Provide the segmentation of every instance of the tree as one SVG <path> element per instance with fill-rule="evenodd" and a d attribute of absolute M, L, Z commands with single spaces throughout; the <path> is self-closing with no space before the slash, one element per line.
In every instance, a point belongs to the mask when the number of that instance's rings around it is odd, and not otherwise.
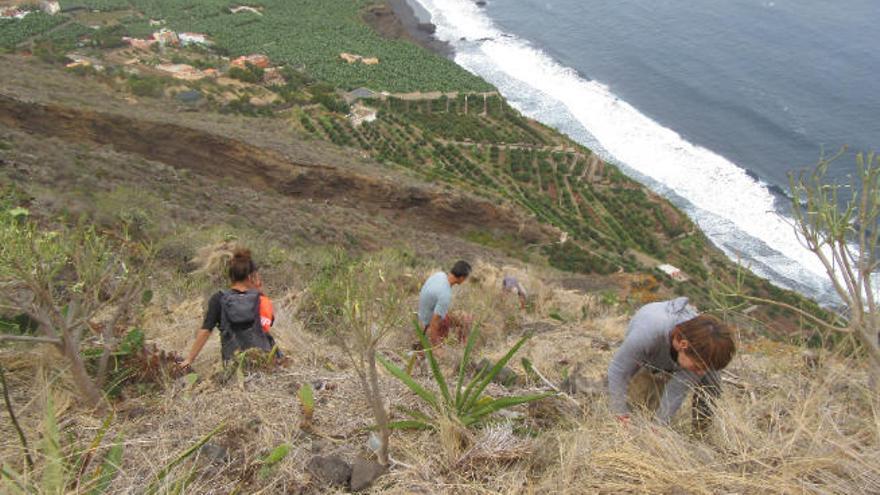
<path fill-rule="evenodd" d="M 877 297 L 872 276 L 879 266 L 878 255 L 880 204 L 880 155 L 859 153 L 856 157 L 856 171 L 850 178 L 849 184 L 842 184 L 827 178 L 829 166 L 846 151 L 842 150 L 831 158 L 823 156 L 813 170 L 789 174 L 795 230 L 799 239 L 821 262 L 835 291 L 847 308 L 847 327 L 860 341 L 873 362 L 875 371 L 880 370 L 880 319 L 877 306 Z"/>
<path fill-rule="evenodd" d="M 363 392 L 372 410 L 380 442 L 377 454 L 379 462 L 384 465 L 389 464 L 388 441 L 390 434 L 388 413 L 378 379 L 377 361 L 376 356 L 380 344 L 391 331 L 401 326 L 405 318 L 402 290 L 395 282 L 394 272 L 399 270 L 402 263 L 394 252 L 383 252 L 358 260 L 351 260 L 341 253 L 337 253 L 312 288 L 315 305 L 326 332 L 335 344 L 346 354 L 356 373 Z"/>
<path fill-rule="evenodd" d="M 28 212 L 20 207 L 0 213 L 0 302 L 4 309 L 25 313 L 38 324 L 38 335 L 20 335 L 0 334 L 0 341 L 21 341 L 52 344 L 68 361 L 74 382 L 86 404 L 92 407 L 100 407 L 102 403 L 101 389 L 107 377 L 109 360 L 116 345 L 120 327 L 125 329 L 138 303 L 147 301 L 150 292 L 144 292 L 147 254 L 144 246 L 123 240 L 114 240 L 97 232 L 93 227 L 80 225 L 45 231 L 28 219 Z M 81 349 L 84 337 L 93 331 L 99 332 L 102 348 L 93 378 L 88 371 Z"/>

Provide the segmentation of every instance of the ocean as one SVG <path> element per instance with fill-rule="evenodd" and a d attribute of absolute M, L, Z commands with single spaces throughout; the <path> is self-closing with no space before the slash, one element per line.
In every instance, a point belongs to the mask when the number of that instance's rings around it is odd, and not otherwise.
<path fill-rule="evenodd" d="M 855 165 L 853 153 L 880 146 L 880 58 L 875 32 L 880 23 L 880 7 L 876 0 L 843 0 L 837 3 L 818 0 L 706 0 L 698 3 L 681 0 L 489 0 L 482 6 L 471 0 L 412 0 L 416 15 L 437 25 L 435 36 L 453 46 L 455 62 L 497 86 L 512 105 L 527 115 L 556 128 L 620 166 L 623 171 L 680 206 L 724 253 L 780 286 L 796 290 L 829 305 L 836 299 L 819 262 L 798 242 L 787 214 L 788 173 L 815 164 L 821 153 L 831 154 L 847 144 L 850 151 L 832 166 L 832 174 L 842 180 Z"/>

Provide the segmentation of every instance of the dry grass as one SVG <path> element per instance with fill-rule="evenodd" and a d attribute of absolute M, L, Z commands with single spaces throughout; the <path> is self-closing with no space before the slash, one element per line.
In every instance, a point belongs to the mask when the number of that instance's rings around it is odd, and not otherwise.
<path fill-rule="evenodd" d="M 580 408 L 560 398 L 515 408 L 512 416 L 484 429 L 465 431 L 451 423 L 438 432 L 397 432 L 391 438 L 392 469 L 371 489 L 375 493 L 695 493 L 813 493 L 880 494 L 880 403 L 858 361 L 825 355 L 817 369 L 805 365 L 797 348 L 756 338 L 745 343 L 730 370 L 719 413 L 709 433 L 703 439 L 691 433 L 686 406 L 673 428 L 657 428 L 641 417 L 624 429 L 609 414 L 604 393 L 575 396 Z M 292 361 L 289 368 L 248 374 L 243 382 L 218 383 L 210 377 L 220 370 L 217 339 L 212 338 L 195 367 L 202 379 L 191 388 L 182 380 L 170 381 L 158 391 L 121 403 L 109 437 L 121 431 L 126 441 L 123 471 L 113 484 L 113 493 L 139 493 L 159 468 L 219 424 L 225 425 L 212 442 L 229 450 L 229 460 L 212 461 L 202 454 L 171 471 L 170 481 L 192 476 L 187 493 L 229 493 L 238 487 L 241 493 L 334 493 L 309 475 L 304 467 L 312 455 L 339 455 L 348 460 L 371 456 L 366 445 L 371 414 L 345 358 L 322 337 L 306 331 L 295 318 L 300 291 L 291 289 L 275 296 L 278 318 L 274 333 Z M 586 378 L 601 383 L 608 362 L 625 329 L 626 317 L 598 303 L 596 298 L 558 289 L 541 270 L 477 264 L 474 279 L 457 289 L 455 307 L 480 315 L 487 336 L 478 354 L 497 358 L 527 329 L 535 334 L 511 364 L 520 374 L 519 357 L 528 357 L 546 378 L 557 383 L 577 366 Z M 34 378 L 57 364 L 39 349 L 8 347 L 0 355 L 10 374 L 12 396 L 32 445 L 39 439 L 43 389 Z M 203 301 L 192 298 L 157 308 L 147 319 L 149 337 L 165 349 L 186 349 L 200 321 Z M 62 428 L 74 438 L 90 439 L 102 420 L 77 411 L 70 390 L 60 378 L 51 387 L 62 410 Z M 499 290 L 502 273 L 515 273 L 536 300 L 531 313 L 519 312 L 514 298 L 504 298 Z M 300 432 L 296 389 L 305 382 L 329 384 L 316 388 L 313 430 Z M 419 401 L 396 380 L 384 375 L 381 384 L 393 406 L 420 407 Z M 18 465 L 22 456 L 10 424 L 0 423 L 2 463 Z M 260 459 L 281 443 L 291 444 L 290 454 L 263 479 L 256 475 Z M 408 292 L 407 303 L 415 307 L 418 282 L 429 270 L 416 269 L 400 277 Z M 488 390 L 494 396 L 541 387 L 536 383 L 511 391 L 493 383 Z M 410 328 L 401 328 L 392 343 L 411 340 Z M 401 348 L 382 351 L 400 363 Z M 455 351 L 445 361 L 451 372 Z M 426 374 L 418 379 L 433 387 Z M 548 317 L 557 311 L 564 321 Z"/>

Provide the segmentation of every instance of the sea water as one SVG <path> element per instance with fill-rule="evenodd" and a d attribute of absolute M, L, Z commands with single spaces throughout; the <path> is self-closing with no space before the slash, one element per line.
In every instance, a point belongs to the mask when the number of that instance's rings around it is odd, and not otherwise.
<path fill-rule="evenodd" d="M 491 82 L 524 114 L 557 128 L 620 166 L 624 171 L 682 207 L 717 246 L 727 254 L 778 285 L 800 291 L 827 304 L 835 299 L 822 266 L 798 241 L 786 209 L 787 174 L 815 163 L 823 151 L 830 154 L 847 144 L 853 152 L 880 146 L 880 56 L 876 32 L 880 22 L 880 3 L 876 0 L 844 0 L 837 3 L 817 0 L 705 0 L 697 3 L 680 0 L 490 0 L 483 7 L 470 0 L 418 0 L 417 12 L 428 13 L 437 27 L 436 36 L 455 47 L 455 62 Z M 855 164 L 851 152 L 833 165 L 832 174 L 841 180 Z"/>

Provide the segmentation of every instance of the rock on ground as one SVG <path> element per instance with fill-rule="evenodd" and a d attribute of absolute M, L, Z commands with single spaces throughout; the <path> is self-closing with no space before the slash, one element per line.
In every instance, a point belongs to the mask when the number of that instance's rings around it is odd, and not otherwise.
<path fill-rule="evenodd" d="M 374 481 L 385 472 L 386 467 L 376 462 L 362 459 L 359 459 L 354 462 L 352 469 L 350 483 L 350 489 L 354 492 L 366 489 L 371 486 Z"/>
<path fill-rule="evenodd" d="M 315 456 L 310 459 L 307 465 L 307 469 L 315 476 L 325 483 L 340 486 L 348 486 L 352 473 L 352 469 L 350 465 L 338 456 Z"/>
<path fill-rule="evenodd" d="M 200 449 L 200 454 L 213 463 L 223 463 L 228 462 L 229 458 L 228 450 L 223 446 L 211 443 L 205 443 Z"/>

